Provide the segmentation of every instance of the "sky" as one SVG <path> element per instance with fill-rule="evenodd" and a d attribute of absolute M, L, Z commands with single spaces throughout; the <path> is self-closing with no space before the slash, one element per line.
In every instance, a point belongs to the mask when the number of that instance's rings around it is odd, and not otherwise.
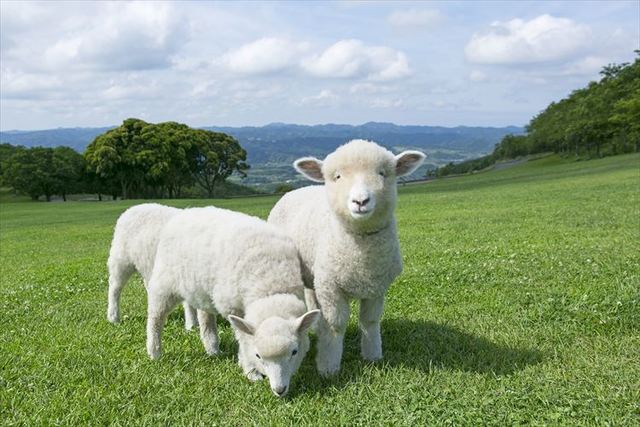
<path fill-rule="evenodd" d="M 640 49 L 640 1 L 581 2 L 577 1 L 361 2 L 26 2 L 0 1 L 0 130 L 117 125 L 130 116 L 151 122 L 176 121 L 193 126 L 257 126 L 275 122 L 307 124 L 335 123 L 358 124 L 371 121 L 448 126 L 489 126 L 524 125 L 547 105 L 594 80 L 604 64 L 634 61 L 634 49 Z"/>

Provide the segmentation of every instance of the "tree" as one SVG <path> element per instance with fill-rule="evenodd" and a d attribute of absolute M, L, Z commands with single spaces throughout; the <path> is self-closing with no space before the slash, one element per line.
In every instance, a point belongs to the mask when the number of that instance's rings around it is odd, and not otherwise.
<path fill-rule="evenodd" d="M 29 195 L 32 199 L 37 200 L 41 195 L 45 196 L 47 201 L 51 201 L 51 196 L 55 194 L 58 183 L 53 174 L 53 149 L 38 147 L 27 149 L 19 146 L 14 153 L 6 163 L 6 167 L 5 176 L 8 184 L 16 190 Z"/>
<path fill-rule="evenodd" d="M 55 192 L 61 195 L 64 201 L 67 200 L 66 195 L 74 192 L 79 192 L 83 190 L 83 183 L 85 164 L 83 156 L 71 148 L 62 146 L 53 149 L 52 166 L 52 176 L 56 185 Z"/>
<path fill-rule="evenodd" d="M 87 148 L 84 155 L 88 165 L 92 171 L 103 178 L 114 181 L 120 186 L 122 198 L 128 198 L 135 194 L 142 188 L 144 181 L 145 151 L 140 136 L 144 127 L 150 125 L 142 120 L 134 119 L 126 119 L 120 127 L 110 130 L 94 139 Z"/>
<path fill-rule="evenodd" d="M 192 170 L 194 179 L 207 191 L 208 197 L 213 197 L 216 184 L 223 181 L 235 171 L 245 177 L 245 171 L 250 167 L 245 163 L 246 157 L 246 152 L 234 138 L 223 133 L 219 133 L 203 130 L 194 130 L 195 141 L 197 149 Z"/>

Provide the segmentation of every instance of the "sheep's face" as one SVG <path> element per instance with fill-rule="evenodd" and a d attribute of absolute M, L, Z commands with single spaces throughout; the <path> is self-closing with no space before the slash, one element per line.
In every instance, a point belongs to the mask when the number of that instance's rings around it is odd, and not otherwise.
<path fill-rule="evenodd" d="M 410 174 L 421 165 L 425 157 L 423 153 L 415 151 L 406 151 L 396 156 L 384 148 L 370 141 L 354 140 L 340 147 L 323 161 L 310 157 L 299 159 L 294 164 L 295 168 L 308 178 L 317 182 L 324 182 L 332 210 L 342 219 L 352 223 L 372 223 L 373 228 L 384 224 L 390 217 L 396 202 L 396 178 Z"/>
<path fill-rule="evenodd" d="M 261 323 L 257 327 L 244 319 L 234 316 L 229 316 L 229 320 L 236 330 L 244 335 L 247 353 L 245 357 L 255 359 L 250 362 L 256 367 L 259 373 L 268 378 L 272 392 L 280 398 L 288 394 L 290 381 L 292 377 L 298 369 L 309 348 L 308 331 L 320 315 L 320 310 L 313 310 L 296 319 L 285 319 L 278 317 L 269 317 Z"/>

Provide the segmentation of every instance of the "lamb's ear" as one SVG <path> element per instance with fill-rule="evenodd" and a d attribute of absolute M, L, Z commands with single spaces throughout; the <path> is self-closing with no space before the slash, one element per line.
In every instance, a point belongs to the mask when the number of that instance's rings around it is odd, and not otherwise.
<path fill-rule="evenodd" d="M 400 177 L 408 175 L 415 171 L 423 162 L 426 157 L 424 153 L 418 151 L 408 150 L 410 151 L 405 151 L 395 156 L 396 162 L 396 176 Z"/>
<path fill-rule="evenodd" d="M 235 329 L 248 335 L 253 335 L 255 332 L 255 327 L 249 322 L 237 316 L 229 315 L 228 319 L 231 324 Z"/>
<path fill-rule="evenodd" d="M 295 161 L 293 165 L 295 169 L 309 179 L 316 182 L 324 182 L 324 178 L 322 172 L 322 161 L 321 161 L 314 157 L 303 157 Z"/>
<path fill-rule="evenodd" d="M 297 330 L 300 333 L 305 331 L 314 325 L 319 318 L 321 313 L 320 310 L 316 309 L 308 312 L 303 315 L 297 319 L 298 323 Z"/>

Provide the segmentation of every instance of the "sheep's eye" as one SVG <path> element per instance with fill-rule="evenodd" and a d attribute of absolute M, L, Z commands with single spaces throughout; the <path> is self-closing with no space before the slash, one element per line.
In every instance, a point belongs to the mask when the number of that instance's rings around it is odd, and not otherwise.
<path fill-rule="evenodd" d="M 259 359 L 261 359 L 260 355 L 257 353 L 254 355 Z"/>
<path fill-rule="evenodd" d="M 385 177 L 386 175 L 384 171 L 380 171 L 379 174 L 380 176 Z"/>
<path fill-rule="evenodd" d="M 298 352 L 297 348 L 296 350 L 295 348 L 292 352 L 292 356 L 295 356 Z"/>
<path fill-rule="evenodd" d="M 336 181 L 340 179 L 341 177 L 341 175 L 339 174 L 335 174 L 334 178 Z"/>

